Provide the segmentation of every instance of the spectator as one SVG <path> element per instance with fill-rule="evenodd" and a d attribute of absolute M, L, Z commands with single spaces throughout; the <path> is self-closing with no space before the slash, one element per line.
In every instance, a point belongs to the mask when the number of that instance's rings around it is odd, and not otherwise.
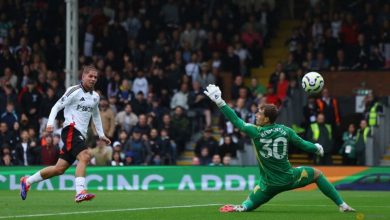
<path fill-rule="evenodd" d="M 126 143 L 124 146 L 124 150 L 126 153 L 126 160 L 125 164 L 128 165 L 128 164 L 143 165 L 148 165 L 149 162 L 151 157 L 151 153 L 149 145 L 148 146 L 142 138 L 141 139 L 142 135 L 141 130 L 137 128 L 135 128 L 130 138 Z M 128 157 L 131 157 L 131 161 L 130 163 Z"/>
<path fill-rule="evenodd" d="M 194 152 L 196 156 L 200 157 L 201 153 L 201 149 L 205 146 L 206 146 L 209 148 L 208 152 L 212 155 L 219 153 L 217 151 L 218 144 L 217 142 L 212 135 L 212 129 L 208 128 L 206 128 L 203 132 L 201 139 L 199 139 L 196 143 Z"/>
<path fill-rule="evenodd" d="M 284 68 L 282 63 L 280 62 L 278 62 L 276 66 L 275 70 L 271 75 L 269 81 L 269 85 L 271 85 L 273 87 L 274 91 L 277 91 L 277 84 L 279 80 L 280 77 L 279 76 L 282 71 L 283 73 L 283 70 Z"/>
<path fill-rule="evenodd" d="M 281 72 L 279 76 L 279 80 L 277 84 L 277 88 L 276 93 L 279 99 L 283 101 L 286 97 L 287 95 L 287 91 L 289 86 L 289 82 L 286 78 L 286 74 L 283 72 Z"/>
<path fill-rule="evenodd" d="M 356 164 L 362 166 L 366 165 L 366 157 L 365 159 L 366 154 L 365 153 L 366 149 L 367 137 L 370 136 L 371 136 L 371 131 L 367 124 L 367 121 L 363 119 L 363 120 L 360 121 L 360 127 L 357 131 L 356 140 Z"/>
<path fill-rule="evenodd" d="M 15 112 L 15 107 L 13 103 L 12 102 L 8 102 L 6 106 L 6 112 L 2 113 L 0 118 L 0 122 L 4 122 L 6 123 L 8 128 L 12 128 L 14 124 L 14 123 L 18 122 L 19 118 L 19 117 L 16 111 Z"/>
<path fill-rule="evenodd" d="M 185 26 L 185 28 L 183 32 L 181 33 L 180 38 L 180 43 L 183 48 L 185 42 L 188 43 L 190 48 L 192 49 L 195 47 L 195 43 L 197 40 L 197 32 L 193 28 L 191 22 L 187 22 Z"/>
<path fill-rule="evenodd" d="M 98 138 L 96 138 L 96 147 L 90 150 L 92 158 L 94 158 L 91 160 L 95 162 L 93 163 L 98 166 L 105 166 L 110 165 L 112 158 L 113 150 L 111 146 L 107 146 L 106 143 Z"/>
<path fill-rule="evenodd" d="M 331 165 L 332 163 L 331 152 L 332 154 L 333 146 L 332 129 L 331 125 L 326 123 L 325 120 L 325 116 L 323 113 L 319 113 L 317 117 L 317 122 L 310 125 L 310 128 L 307 133 L 307 139 L 312 141 L 313 142 L 318 143 L 322 145 L 324 150 L 324 155 L 320 158 L 316 158 L 316 163 L 322 165 Z"/>
<path fill-rule="evenodd" d="M 131 103 L 132 108 L 135 114 L 139 115 L 142 114 L 146 114 L 148 110 L 148 106 L 147 102 L 145 98 L 145 94 L 141 91 L 139 91 L 136 95 L 135 99 L 132 100 Z"/>
<path fill-rule="evenodd" d="M 102 98 L 99 103 L 100 111 L 100 116 L 102 121 L 104 133 L 108 136 L 107 137 L 111 139 L 114 135 L 115 127 L 115 116 L 111 109 L 109 107 L 108 100 L 104 98 Z M 97 130 L 93 128 L 92 130 L 94 131 Z"/>
<path fill-rule="evenodd" d="M 195 112 L 195 118 L 194 120 L 200 116 L 204 116 L 206 123 L 205 127 L 210 127 L 211 125 L 211 111 L 209 107 L 209 103 L 203 91 L 202 87 L 201 87 L 199 82 L 196 81 L 192 83 L 192 92 L 191 90 L 188 96 L 188 100 L 189 108 L 193 111 Z M 204 118 L 200 118 L 201 121 Z M 199 124 L 199 119 L 198 122 Z"/>
<path fill-rule="evenodd" d="M 192 158 L 192 165 L 197 166 L 201 165 L 200 164 L 200 160 L 199 157 L 196 157 L 196 156 Z"/>
<path fill-rule="evenodd" d="M 60 150 L 58 144 L 56 145 L 53 140 L 53 138 L 51 135 L 47 135 L 41 139 L 41 147 L 40 145 L 41 152 L 40 161 L 40 165 L 55 165 L 59 157 Z"/>
<path fill-rule="evenodd" d="M 173 0 L 168 0 L 162 7 L 160 13 L 163 19 L 163 22 L 168 26 L 173 26 L 179 24 L 180 20 L 179 15 L 179 7 L 175 1 Z"/>
<path fill-rule="evenodd" d="M 144 73 L 144 72 L 140 70 L 140 71 L 137 72 L 137 77 L 134 79 L 132 87 L 132 90 L 134 94 L 139 94 L 137 93 L 142 92 L 145 97 L 148 93 L 148 80 L 145 78 Z"/>
<path fill-rule="evenodd" d="M 9 131 L 8 126 L 6 122 L 0 122 L 0 146 L 2 146 L 4 144 L 8 144 L 10 146 L 14 146 L 15 143 L 14 142 L 13 143 L 14 139 L 13 135 L 14 136 L 10 130 Z"/>
<path fill-rule="evenodd" d="M 186 142 L 189 140 L 190 130 L 190 124 L 189 120 L 186 115 L 184 109 L 179 106 L 174 109 L 174 113 L 173 113 L 171 122 L 173 132 L 169 134 L 171 135 L 171 137 L 175 142 L 177 145 L 177 149 L 179 153 L 183 152 L 184 151 L 186 146 Z"/>
<path fill-rule="evenodd" d="M 2 86 L 8 84 L 15 88 L 17 87 L 17 81 L 18 79 L 16 75 L 15 75 L 10 67 L 6 67 L 4 70 L 4 74 L 0 79 L 0 86 Z"/>
<path fill-rule="evenodd" d="M 131 91 L 130 87 L 130 83 L 128 79 L 123 79 L 120 88 L 119 86 L 118 99 L 118 103 L 121 108 L 124 108 L 124 106 L 132 101 L 135 97 L 134 93 Z"/>
<path fill-rule="evenodd" d="M 187 110 L 189 109 L 188 102 L 188 94 L 189 96 L 188 90 L 188 86 L 186 83 L 182 83 L 179 91 L 174 94 L 171 100 L 170 104 L 170 108 L 173 109 L 177 108 L 178 107 L 185 108 L 183 109 Z"/>
<path fill-rule="evenodd" d="M 224 166 L 230 166 L 231 164 L 231 157 L 228 155 L 227 155 L 223 157 L 223 161 L 222 162 Z"/>
<path fill-rule="evenodd" d="M 258 83 L 256 78 L 254 77 L 251 79 L 251 83 L 249 89 L 251 92 L 251 96 L 254 98 L 258 96 L 259 94 L 264 95 L 266 93 L 266 89 L 263 84 Z"/>
<path fill-rule="evenodd" d="M 321 98 L 317 98 L 316 102 L 318 107 L 319 112 L 323 113 L 325 116 L 325 122 L 330 124 L 333 126 L 339 126 L 341 122 L 340 117 L 340 113 L 337 100 L 336 98 L 330 96 L 329 92 L 327 88 L 322 89 L 322 96 Z"/>
<path fill-rule="evenodd" d="M 130 151 L 126 152 L 125 160 L 124 165 L 124 166 L 128 166 L 135 165 L 134 160 L 134 153 Z"/>
<path fill-rule="evenodd" d="M 143 135 L 148 135 L 150 132 L 151 128 L 147 123 L 147 116 L 144 114 L 140 114 L 138 118 L 139 119 L 138 122 L 133 128 L 131 132 L 135 132 L 133 131 L 137 130 Z"/>
<path fill-rule="evenodd" d="M 203 146 L 200 151 L 200 157 L 199 155 L 200 165 L 209 165 L 211 162 L 211 156 L 209 151 L 209 147 L 207 146 Z"/>
<path fill-rule="evenodd" d="M 381 70 L 384 66 L 385 61 L 384 57 L 382 53 L 379 49 L 377 45 L 371 47 L 368 60 L 368 68 L 372 70 Z"/>
<path fill-rule="evenodd" d="M 190 77 L 192 81 L 196 81 L 200 74 L 200 67 L 199 63 L 198 56 L 196 53 L 192 53 L 191 56 L 191 61 L 186 64 L 185 69 L 186 74 Z"/>
<path fill-rule="evenodd" d="M 339 49 L 338 51 L 337 49 L 337 53 L 336 57 L 331 65 L 330 70 L 333 71 L 340 71 L 349 70 L 351 68 L 350 65 L 345 57 L 345 54 L 343 49 Z"/>
<path fill-rule="evenodd" d="M 368 67 L 369 54 L 370 52 L 369 46 L 366 42 L 365 36 L 363 34 L 359 34 L 358 37 L 358 42 L 356 46 L 354 47 L 353 48 L 353 54 L 354 60 L 352 65 L 352 69 L 355 70 L 366 70 Z"/>
<path fill-rule="evenodd" d="M 248 76 L 249 74 L 249 70 L 248 66 L 251 59 L 252 58 L 251 55 L 248 50 L 244 48 L 240 42 L 237 42 L 235 45 L 235 54 L 238 55 L 238 56 L 240 60 L 240 71 L 243 76 Z"/>
<path fill-rule="evenodd" d="M 232 137 L 228 135 L 225 135 L 221 144 L 219 145 L 218 150 L 220 157 L 223 158 L 227 155 L 231 157 L 236 158 L 237 154 L 237 148 L 238 148 L 236 144 L 232 141 Z"/>
<path fill-rule="evenodd" d="M 38 110 L 40 106 L 41 102 L 41 94 L 36 87 L 36 82 L 33 80 L 29 80 L 27 84 L 27 87 L 24 88 L 19 95 L 19 101 L 21 105 L 22 109 L 22 113 L 26 115 L 27 116 L 29 120 L 29 124 L 35 128 L 39 129 L 38 122 Z"/>
<path fill-rule="evenodd" d="M 233 46 L 229 45 L 227 48 L 227 54 L 222 58 L 222 62 L 221 65 L 222 71 L 226 72 L 227 74 L 232 76 L 235 77 L 239 75 L 241 75 L 240 70 L 240 61 L 239 56 L 234 53 L 234 49 Z"/>
<path fill-rule="evenodd" d="M 205 62 L 201 64 L 201 70 L 200 74 L 195 77 L 195 81 L 200 83 L 200 87 L 205 88 L 206 88 L 207 85 L 211 84 L 215 84 L 216 82 L 216 80 L 214 76 L 213 76 L 209 70 L 209 64 Z"/>
<path fill-rule="evenodd" d="M 38 116 L 40 119 L 40 134 L 43 132 L 46 127 L 47 122 L 52 108 L 55 104 L 58 101 L 56 100 L 60 97 L 55 97 L 55 91 L 50 87 L 49 87 L 43 97 L 40 105 L 39 110 Z"/>
<path fill-rule="evenodd" d="M 214 154 L 212 158 L 212 160 L 210 164 L 208 165 L 211 166 L 223 166 L 222 162 L 221 164 L 221 159 L 220 155 L 216 154 Z"/>
<path fill-rule="evenodd" d="M 273 86 L 269 85 L 271 86 L 268 86 L 267 93 L 265 94 L 266 100 L 267 103 L 276 105 L 278 107 L 282 106 L 281 105 L 281 100 L 277 94 L 275 92 Z"/>
<path fill-rule="evenodd" d="M 161 140 L 159 136 L 159 133 L 156 128 L 155 130 L 153 127 L 150 132 L 150 137 L 148 141 L 148 145 L 150 146 L 151 152 L 151 159 L 150 164 L 156 165 L 160 165 L 163 164 L 164 159 L 165 155 L 165 150 L 161 144 Z"/>
<path fill-rule="evenodd" d="M 176 147 L 176 143 L 169 137 L 168 132 L 167 130 L 163 129 L 160 132 L 160 139 L 161 137 L 160 143 L 163 149 L 165 149 L 165 152 L 163 164 L 170 165 L 176 165 L 176 155 L 177 151 Z"/>
<path fill-rule="evenodd" d="M 31 140 L 30 138 L 31 138 L 27 130 L 23 130 L 22 132 L 21 130 L 21 140 L 16 145 L 16 157 L 18 165 L 25 166 L 33 165 L 37 165 L 39 164 L 40 154 L 41 153 L 39 148 L 38 147 L 36 142 Z"/>
<path fill-rule="evenodd" d="M 344 142 L 339 152 L 343 157 L 343 164 L 346 165 L 356 165 L 356 147 L 355 145 L 357 140 L 356 139 L 356 129 L 354 124 L 352 123 L 348 125 L 348 130 L 343 133 L 343 140 Z"/>
<path fill-rule="evenodd" d="M 247 25 L 246 30 L 243 31 L 241 35 L 241 39 L 252 55 L 252 66 L 257 67 L 263 64 L 262 56 L 263 38 L 261 34 L 255 31 L 252 25 Z"/>
<path fill-rule="evenodd" d="M 135 126 L 138 122 L 138 116 L 132 112 L 132 107 L 130 103 L 128 103 L 127 105 L 126 103 L 124 110 L 118 113 L 115 117 L 115 123 L 120 130 L 124 130 L 128 133 L 132 130 L 133 126 Z"/>
<path fill-rule="evenodd" d="M 113 158 L 111 162 L 111 166 L 124 166 L 124 164 L 121 159 L 120 153 L 118 152 L 114 152 L 113 154 Z"/>

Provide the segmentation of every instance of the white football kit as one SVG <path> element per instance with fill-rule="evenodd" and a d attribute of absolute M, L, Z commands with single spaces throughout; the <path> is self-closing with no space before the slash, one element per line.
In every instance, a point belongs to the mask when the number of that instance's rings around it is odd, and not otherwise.
<path fill-rule="evenodd" d="M 60 110 L 64 108 L 64 113 L 65 121 L 63 127 L 67 126 L 72 125 L 86 138 L 89 123 L 92 115 L 93 121 L 95 125 L 99 137 L 104 137 L 104 133 L 98 107 L 100 99 L 99 95 L 94 91 L 89 92 L 85 90 L 81 84 L 79 84 L 68 88 L 64 95 L 59 99 L 53 107 L 50 114 L 47 125 L 54 127 L 54 122 L 57 114 Z"/>

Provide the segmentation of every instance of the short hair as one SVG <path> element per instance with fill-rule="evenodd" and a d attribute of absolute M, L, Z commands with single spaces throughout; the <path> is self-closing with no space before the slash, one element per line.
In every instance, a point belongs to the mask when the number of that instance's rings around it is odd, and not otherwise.
<path fill-rule="evenodd" d="M 94 65 L 90 64 L 91 65 L 87 65 L 83 66 L 83 69 L 82 74 L 87 73 L 90 71 L 94 71 L 98 72 L 98 71 L 95 67 Z"/>
<path fill-rule="evenodd" d="M 274 123 L 278 115 L 278 111 L 276 105 L 272 104 L 265 104 L 260 106 L 260 109 L 264 111 L 264 116 L 269 118 L 270 123 Z"/>

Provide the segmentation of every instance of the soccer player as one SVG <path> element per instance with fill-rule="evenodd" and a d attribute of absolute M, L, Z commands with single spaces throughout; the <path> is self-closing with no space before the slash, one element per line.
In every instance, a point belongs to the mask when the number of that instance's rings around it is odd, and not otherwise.
<path fill-rule="evenodd" d="M 75 183 L 76 191 L 75 202 L 80 202 L 93 199 L 96 195 L 87 193 L 85 187 L 85 183 L 86 167 L 89 162 L 91 157 L 86 146 L 86 138 L 89 122 L 92 116 L 95 126 L 100 139 L 108 144 L 112 143 L 104 134 L 98 106 L 100 97 L 93 89 L 97 80 L 97 69 L 93 66 L 87 66 L 83 67 L 82 80 L 80 84 L 68 88 L 64 95 L 57 102 L 52 109 L 47 123 L 46 130 L 49 134 L 53 132 L 55 117 L 60 110 L 64 108 L 64 114 L 65 120 L 61 135 L 64 145 L 60 152 L 60 157 L 55 165 L 47 167 L 28 177 L 22 177 L 20 180 L 20 197 L 25 200 L 31 184 L 45 180 L 54 176 L 62 175 L 73 163 L 77 159 L 78 161 L 75 174 Z"/>
<path fill-rule="evenodd" d="M 221 97 L 221 91 L 217 85 L 209 84 L 204 92 L 219 108 L 226 117 L 241 131 L 247 134 L 252 140 L 255 146 L 260 172 L 260 179 L 259 183 L 241 205 L 226 205 L 220 208 L 220 212 L 244 212 L 251 211 L 266 203 L 276 195 L 284 191 L 302 187 L 312 183 L 316 183 L 319 189 L 336 204 L 341 212 L 356 211 L 346 204 L 333 186 L 319 170 L 311 167 L 305 166 L 293 168 L 289 162 L 287 150 L 289 146 L 293 146 L 298 147 L 308 152 L 323 156 L 323 147 L 319 144 L 314 144 L 302 139 L 291 129 L 283 125 L 274 123 L 278 114 L 276 106 L 271 104 L 260 105 L 256 117 L 256 125 L 246 123 L 237 116 Z"/>

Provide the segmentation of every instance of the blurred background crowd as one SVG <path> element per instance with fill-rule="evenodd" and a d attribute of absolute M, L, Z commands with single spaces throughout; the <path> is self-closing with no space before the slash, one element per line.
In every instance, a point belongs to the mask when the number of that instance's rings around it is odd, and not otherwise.
<path fill-rule="evenodd" d="M 366 137 L 370 135 L 369 128 L 377 122 L 370 120 L 371 113 L 380 111 L 380 104 L 372 93 L 368 94 L 365 101 L 366 111 L 355 121 L 343 126 L 337 99 L 326 89 L 317 97 L 307 97 L 302 90 L 300 84 L 301 77 L 308 71 L 334 71 L 389 70 L 390 64 L 389 1 L 344 1 L 331 8 L 325 1 L 302 1 L 305 13 L 299 15 L 300 25 L 291 29 L 291 35 L 285 43 L 290 53 L 277 63 L 266 84 L 262 83 L 250 73 L 252 68 L 264 68 L 264 48 L 272 48 L 271 41 L 278 31 L 282 5 L 279 1 L 199 0 L 142 0 L 138 1 L 87 0 L 79 2 L 79 66 L 94 64 L 99 72 L 99 78 L 95 88 L 101 96 L 100 107 L 105 134 L 112 140 L 112 147 L 96 139 L 91 128 L 88 137 L 88 144 L 94 157 L 91 164 L 116 166 L 139 165 L 176 165 L 183 158 L 190 157 L 192 165 L 211 165 L 248 164 L 255 163 L 253 152 L 247 151 L 251 141 L 223 118 L 202 91 L 209 84 L 216 84 L 220 86 L 227 101 L 242 119 L 253 124 L 258 103 L 275 103 L 282 111 L 288 100 L 293 101 L 299 120 L 293 127 L 298 133 L 309 140 L 322 143 L 325 148 L 325 158 L 313 158 L 313 163 L 332 164 L 332 154 L 342 155 L 344 164 L 364 164 L 364 146 Z M 44 130 L 51 108 L 65 91 L 65 3 L 61 0 L 30 0 L 22 1 L 0 0 L 0 165 L 48 165 L 56 162 L 59 150 L 62 145 L 60 134 L 63 117 L 59 114 L 54 135 L 47 135 Z"/>

